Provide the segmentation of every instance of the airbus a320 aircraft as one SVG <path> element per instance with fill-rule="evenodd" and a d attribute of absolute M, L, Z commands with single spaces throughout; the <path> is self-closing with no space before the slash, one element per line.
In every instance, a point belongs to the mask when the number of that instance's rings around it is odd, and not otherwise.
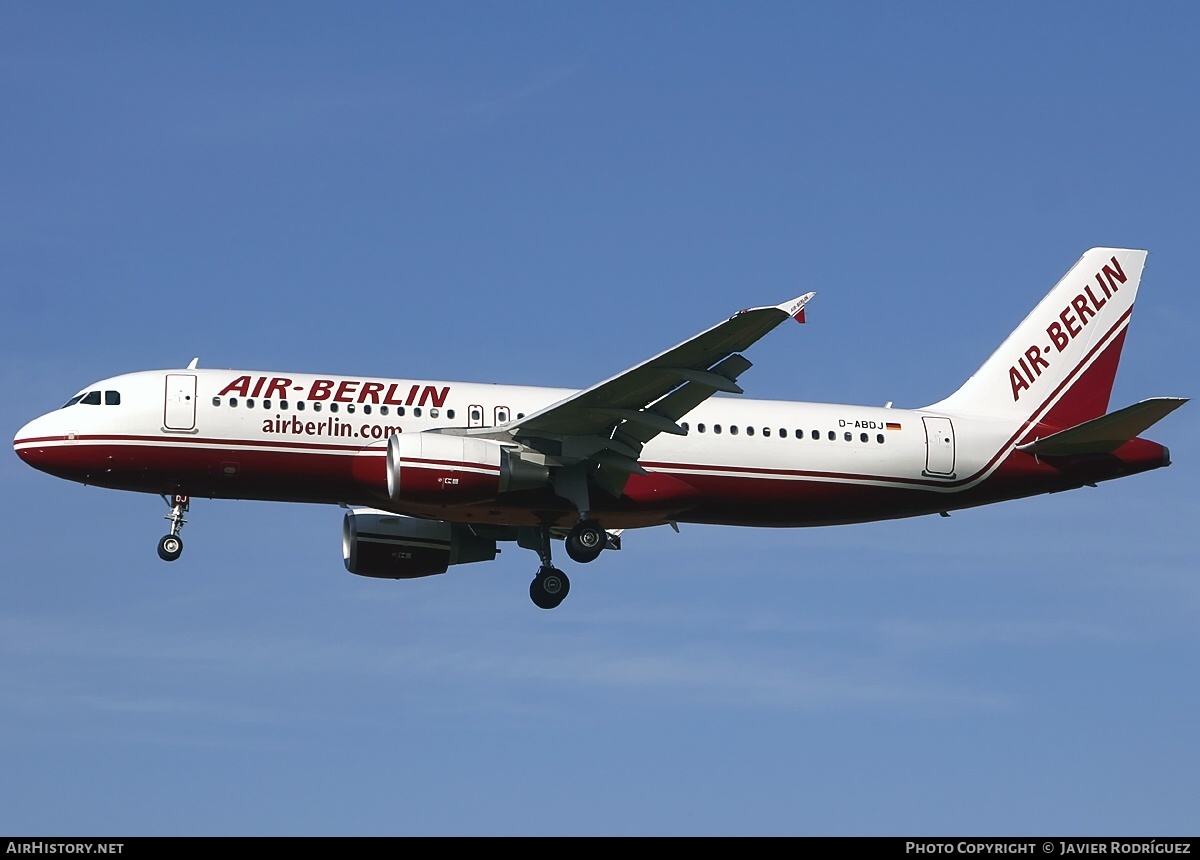
<path fill-rule="evenodd" d="M 622 530 L 683 522 L 778 527 L 841 524 L 937 513 L 1089 485 L 1170 464 L 1168 450 L 1137 436 L 1187 400 L 1154 398 L 1105 414 L 1146 256 L 1144 251 L 1096 247 L 1085 254 L 976 373 L 945 400 L 916 410 L 713 397 L 743 392 L 736 380 L 752 365 L 740 353 L 786 319 L 802 320 L 812 292 L 777 306 L 749 309 L 616 376 L 583 390 L 285 373 L 186 369 L 137 372 L 99 381 L 17 432 L 14 449 L 29 465 L 58 477 L 93 485 L 163 495 L 171 531 L 159 541 L 158 555 L 171 562 L 182 554 L 181 529 L 193 497 L 336 503 L 344 506 L 343 555 L 348 571 L 369 577 L 410 578 L 442 573 L 454 565 L 495 559 L 498 541 L 516 541 L 541 559 L 529 596 L 542 609 L 558 607 L 570 588 L 568 577 L 551 564 L 551 538 L 563 538 L 570 558 L 583 564 L 620 545 Z"/>

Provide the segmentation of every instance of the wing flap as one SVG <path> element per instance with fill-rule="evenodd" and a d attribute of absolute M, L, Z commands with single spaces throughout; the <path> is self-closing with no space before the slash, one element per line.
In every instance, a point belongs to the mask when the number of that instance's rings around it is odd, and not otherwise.
<path fill-rule="evenodd" d="M 734 354 L 714 366 L 712 370 L 681 386 L 654 403 L 650 408 L 654 413 L 667 416 L 676 422 L 719 390 L 725 391 L 711 378 L 733 380 L 753 365 L 740 354 Z M 625 423 L 617 432 L 615 438 L 630 445 L 641 445 L 653 438 L 658 433 Z"/>

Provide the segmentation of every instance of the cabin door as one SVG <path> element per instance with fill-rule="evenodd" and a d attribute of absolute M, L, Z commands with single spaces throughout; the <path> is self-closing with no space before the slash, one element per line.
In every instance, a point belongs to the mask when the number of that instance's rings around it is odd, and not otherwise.
<path fill-rule="evenodd" d="M 954 432 L 951 419 L 942 417 L 923 417 L 927 443 L 927 460 L 925 474 L 942 477 L 950 477 L 954 476 L 955 460 L 955 451 Z"/>
<path fill-rule="evenodd" d="M 196 401 L 197 377 L 192 374 L 166 374 L 165 382 L 164 429 L 175 431 L 193 431 L 196 425 Z"/>

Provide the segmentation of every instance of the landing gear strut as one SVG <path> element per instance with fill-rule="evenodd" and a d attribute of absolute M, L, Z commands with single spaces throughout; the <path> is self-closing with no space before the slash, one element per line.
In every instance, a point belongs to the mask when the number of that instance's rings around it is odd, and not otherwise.
<path fill-rule="evenodd" d="M 551 558 L 550 539 L 550 531 L 548 527 L 542 527 L 537 530 L 537 549 L 541 565 L 530 586 L 530 598 L 536 606 L 542 609 L 554 609 L 566 598 L 570 588 L 569 578 L 561 571 L 553 567 Z"/>
<path fill-rule="evenodd" d="M 188 495 L 175 494 L 169 502 L 166 496 L 162 497 L 172 510 L 164 517 L 171 522 L 170 533 L 161 538 L 158 544 L 157 551 L 159 556 L 162 560 L 170 562 L 179 558 L 183 548 L 183 543 L 179 533 L 186 522 L 184 515 L 189 509 L 190 499 Z"/>

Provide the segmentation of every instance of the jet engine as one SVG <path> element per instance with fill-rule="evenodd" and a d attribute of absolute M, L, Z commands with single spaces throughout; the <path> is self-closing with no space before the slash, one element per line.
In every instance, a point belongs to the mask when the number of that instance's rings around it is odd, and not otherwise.
<path fill-rule="evenodd" d="M 496 441 L 456 435 L 424 432 L 392 435 L 388 442 L 387 479 L 389 496 L 395 501 L 422 504 L 457 505 L 488 501 L 505 492 L 548 486 L 550 473 L 546 466 L 523 459 L 519 448 L 503 445 Z"/>
<path fill-rule="evenodd" d="M 366 509 L 354 509 L 345 515 L 343 529 L 343 551 L 345 567 L 349 572 L 367 577 L 405 579 L 444 573 L 451 565 L 494 560 L 498 552 L 495 541 L 477 537 L 467 525 L 436 520 L 425 520 Z"/>

